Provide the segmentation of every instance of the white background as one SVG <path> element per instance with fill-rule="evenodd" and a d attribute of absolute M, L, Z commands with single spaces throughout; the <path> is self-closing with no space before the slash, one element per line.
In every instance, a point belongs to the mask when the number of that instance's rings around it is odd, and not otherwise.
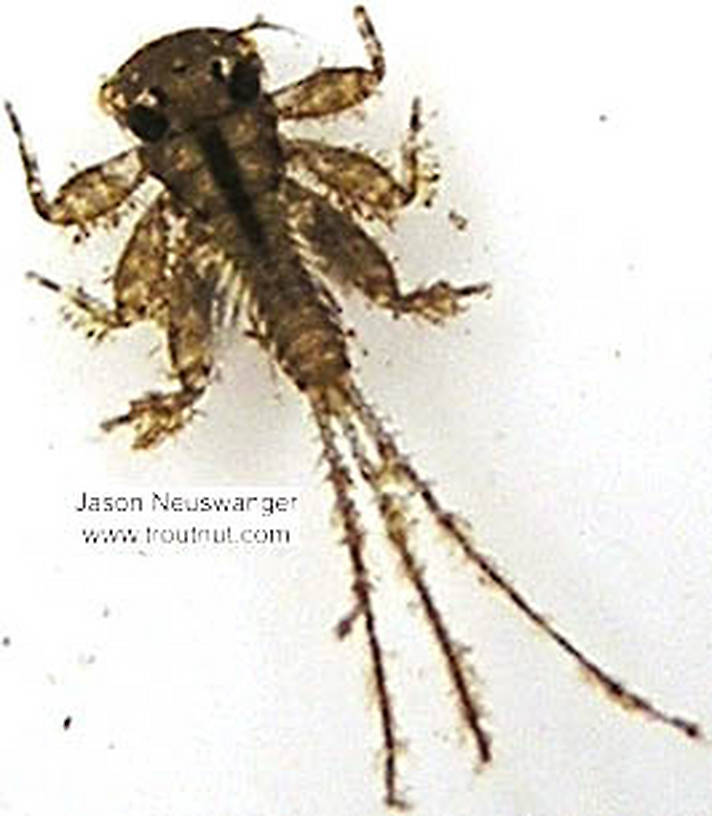
<path fill-rule="evenodd" d="M 422 95 L 444 180 L 435 212 L 406 214 L 388 245 L 410 285 L 443 275 L 457 281 L 490 279 L 496 295 L 442 330 L 392 320 L 352 302 L 347 313 L 359 332 L 354 354 L 365 388 L 399 431 L 404 445 L 447 503 L 469 516 L 481 544 L 524 591 L 585 649 L 636 689 L 712 728 L 711 487 L 712 431 L 711 62 L 703 3 L 506 2 L 417 4 L 372 0 L 368 7 L 386 50 L 388 72 L 381 96 L 339 134 L 386 151 L 396 148 L 414 93 Z M 129 398 L 166 382 L 156 336 L 142 329 L 93 349 L 59 320 L 56 299 L 23 280 L 26 269 L 97 287 L 121 245 L 99 239 L 80 249 L 34 215 L 27 200 L 12 133 L 0 127 L 3 257 L 2 294 L 4 513 L 0 568 L 0 662 L 0 812 L 17 816 L 212 815 L 219 816 L 359 816 L 382 813 L 378 726 L 360 628 L 347 643 L 336 642 L 331 627 L 350 606 L 347 560 L 330 521 L 331 502 L 305 405 L 247 339 L 235 351 L 191 430 L 151 454 L 133 454 L 126 433 L 103 437 L 97 421 L 123 410 Z M 428 574 L 456 638 L 469 645 L 496 750 L 492 767 L 473 774 L 473 754 L 425 627 L 403 581 L 385 570 L 377 588 L 404 752 L 402 779 L 416 813 L 426 816 L 703 816 L 711 811 L 711 748 L 618 710 L 581 679 L 574 666 L 452 556 Z M 364 61 L 348 2 L 145 4 L 129 0 L 119 4 L 15 4 L 4 19 L 0 92 L 16 106 L 52 190 L 73 170 L 122 150 L 125 139 L 93 103 L 98 82 L 148 39 L 185 26 L 244 24 L 259 11 L 314 38 L 266 33 L 270 53 L 288 54 L 285 75 L 307 71 L 321 55 L 329 65 Z M 75 557 L 66 529 L 79 490 L 102 492 L 112 486 L 179 487 L 286 484 L 303 490 L 303 539 L 289 552 L 226 558 Z M 464 234 L 447 224 L 451 206 L 470 218 Z"/>

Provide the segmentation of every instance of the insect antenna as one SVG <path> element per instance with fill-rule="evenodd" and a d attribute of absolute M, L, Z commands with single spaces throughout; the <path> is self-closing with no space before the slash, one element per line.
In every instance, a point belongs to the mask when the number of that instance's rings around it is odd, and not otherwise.
<path fill-rule="evenodd" d="M 271 23 L 263 18 L 261 15 L 258 15 L 254 21 L 233 31 L 234 34 L 239 35 L 259 29 L 267 29 L 287 32 L 295 36 L 303 36 L 302 34 L 293 28 L 278 24 Z"/>

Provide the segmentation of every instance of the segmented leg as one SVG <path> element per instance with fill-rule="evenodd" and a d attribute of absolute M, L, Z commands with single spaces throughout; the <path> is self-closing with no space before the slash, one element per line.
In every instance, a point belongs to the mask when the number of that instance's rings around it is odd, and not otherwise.
<path fill-rule="evenodd" d="M 383 78 L 385 71 L 384 53 L 367 12 L 363 6 L 358 6 L 353 10 L 358 32 L 363 40 L 371 68 L 358 67 L 321 69 L 299 81 L 277 90 L 271 96 L 281 119 L 300 119 L 333 114 L 359 104 L 371 95 Z"/>
<path fill-rule="evenodd" d="M 62 185 L 53 200 L 47 197 L 41 179 L 37 160 L 30 150 L 18 119 L 10 103 L 6 102 L 5 109 L 18 142 L 26 179 L 26 185 L 36 212 L 48 222 L 65 226 L 76 226 L 85 234 L 90 224 L 102 216 L 111 215 L 146 178 L 147 173 L 140 159 L 137 149 L 128 150 L 104 162 L 79 172 Z"/>
<path fill-rule="evenodd" d="M 172 269 L 168 294 L 168 344 L 172 370 L 180 381 L 181 389 L 173 392 L 151 392 L 131 402 L 128 413 L 103 421 L 102 428 L 107 431 L 126 424 L 133 426 L 135 434 L 133 448 L 146 449 L 156 445 L 185 426 L 195 413 L 194 404 L 202 395 L 207 387 L 213 363 L 212 321 L 213 299 L 215 282 L 198 274 L 199 265 L 195 253 L 186 256 Z"/>
<path fill-rule="evenodd" d="M 330 200 L 341 209 L 368 219 L 375 217 L 391 225 L 401 209 L 418 197 L 427 203 L 432 197 L 432 190 L 437 174 L 433 169 L 423 165 L 419 157 L 418 135 L 421 129 L 420 101 L 416 98 L 413 102 L 408 131 L 402 147 L 403 180 L 399 181 L 381 164 L 363 152 L 343 147 L 338 147 L 307 139 L 297 139 L 287 142 L 288 160 L 294 168 L 310 173 L 324 189 Z"/>
<path fill-rule="evenodd" d="M 110 331 L 123 326 L 115 309 L 88 293 L 80 286 L 64 286 L 35 272 L 27 272 L 27 278 L 61 296 L 65 302 L 61 312 L 73 328 L 81 329 L 89 340 L 102 341 Z"/>
<path fill-rule="evenodd" d="M 300 241 L 304 260 L 311 268 L 348 289 L 354 286 L 376 305 L 388 309 L 396 316 L 411 314 L 437 324 L 461 311 L 465 299 L 475 295 L 489 296 L 492 290 L 489 282 L 456 287 L 443 280 L 404 294 L 400 291 L 393 266 L 387 256 L 374 240 L 347 216 L 329 204 L 324 198 L 292 181 L 285 183 L 288 213 L 296 238 Z"/>
<path fill-rule="evenodd" d="M 169 224 L 167 219 L 171 204 L 170 193 L 162 192 L 139 221 L 123 251 L 112 278 L 116 313 L 123 326 L 150 319 L 161 326 L 166 324 L 170 282 L 168 263 Z"/>
<path fill-rule="evenodd" d="M 336 496 L 336 510 L 343 529 L 343 540 L 348 549 L 353 576 L 352 588 L 355 598 L 357 611 L 350 618 L 363 617 L 365 627 L 380 715 L 384 753 L 384 783 L 386 794 L 386 803 L 390 806 L 404 807 L 404 803 L 397 791 L 397 779 L 395 721 L 381 646 L 377 631 L 375 614 L 371 600 L 371 587 L 368 570 L 364 557 L 364 534 L 357 509 L 350 495 L 352 479 L 337 447 L 331 425 L 333 409 L 322 392 L 315 392 L 311 397 L 312 411 L 319 429 L 323 452 L 329 469 L 328 478 Z M 351 623 L 345 619 L 339 627 L 339 633 L 342 637 L 350 631 Z"/>
<path fill-rule="evenodd" d="M 626 709 L 637 711 L 650 718 L 664 723 L 680 731 L 690 738 L 702 738 L 702 730 L 698 724 L 680 716 L 667 713 L 642 696 L 629 690 L 577 647 L 521 594 L 487 557 L 478 550 L 463 521 L 442 506 L 428 484 L 418 473 L 397 447 L 392 435 L 388 432 L 353 382 L 348 382 L 346 397 L 377 449 L 384 468 L 394 471 L 412 487 L 420 497 L 432 518 L 449 539 L 456 543 L 468 561 L 474 564 L 489 582 L 499 590 L 534 624 L 577 662 L 587 675 L 616 703 Z"/>
<path fill-rule="evenodd" d="M 73 325 L 84 330 L 88 338 L 100 341 L 112 330 L 126 327 L 143 320 L 153 320 L 164 326 L 169 284 L 167 273 L 167 229 L 164 216 L 169 197 L 164 192 L 151 206 L 137 224 L 122 254 L 112 277 L 114 296 L 114 306 L 109 306 L 77 286 L 63 286 L 34 272 L 28 273 L 28 277 L 61 295 L 71 309 L 66 313 Z"/>

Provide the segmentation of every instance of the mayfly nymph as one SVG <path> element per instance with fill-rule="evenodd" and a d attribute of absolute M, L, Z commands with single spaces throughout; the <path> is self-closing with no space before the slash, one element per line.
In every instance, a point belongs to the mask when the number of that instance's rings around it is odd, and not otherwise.
<path fill-rule="evenodd" d="M 449 677 L 459 711 L 480 762 L 491 761 L 491 744 L 462 650 L 454 640 L 410 540 L 415 505 L 431 518 L 442 537 L 542 632 L 558 644 L 613 701 L 698 739 L 702 731 L 695 722 L 667 713 L 611 676 L 538 611 L 477 546 L 465 522 L 445 507 L 399 445 L 355 380 L 350 360 L 348 332 L 344 329 L 334 288 L 354 289 L 395 317 L 412 316 L 437 325 L 458 314 L 472 296 L 489 296 L 489 283 L 456 286 L 442 280 L 406 292 L 400 288 L 392 262 L 365 229 L 371 219 L 391 224 L 407 204 L 427 199 L 435 177 L 422 158 L 420 101 L 414 100 L 401 150 L 402 170 L 399 178 L 363 151 L 282 134 L 280 123 L 331 116 L 360 105 L 378 88 L 385 75 L 384 51 L 364 6 L 356 6 L 353 17 L 367 57 L 367 67 L 320 68 L 300 80 L 268 92 L 263 85 L 264 68 L 254 35 L 269 24 L 261 20 L 237 29 L 196 28 L 164 36 L 140 49 L 100 88 L 101 107 L 136 138 L 139 144 L 68 179 L 52 199 L 46 196 L 37 165 L 12 106 L 5 107 L 18 141 L 28 190 L 36 212 L 48 222 L 87 233 L 96 223 L 112 223 L 150 177 L 162 187 L 141 215 L 112 272 L 113 303 L 105 304 L 78 287 L 65 287 L 34 273 L 36 281 L 58 292 L 73 309 L 89 335 L 98 338 L 147 320 L 165 335 L 171 371 L 179 385 L 171 391 L 151 391 L 130 401 L 127 410 L 102 422 L 103 429 L 131 428 L 134 448 L 151 449 L 187 425 L 212 378 L 220 330 L 240 320 L 307 403 L 318 434 L 352 576 L 353 608 L 337 627 L 341 638 L 363 626 L 380 721 L 385 800 L 391 806 L 403 804 L 398 769 L 400 741 L 378 622 L 363 525 L 354 490 L 358 480 L 371 492 L 390 548 L 419 601 Z"/>

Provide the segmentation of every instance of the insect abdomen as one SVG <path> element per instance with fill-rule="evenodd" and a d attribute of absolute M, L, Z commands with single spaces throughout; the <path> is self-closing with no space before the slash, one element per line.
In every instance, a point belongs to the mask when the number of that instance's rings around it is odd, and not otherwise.
<path fill-rule="evenodd" d="M 287 374 L 301 390 L 314 386 L 326 386 L 336 382 L 350 367 L 343 334 L 334 305 L 328 302 L 302 267 L 297 257 L 293 256 L 254 276 L 248 283 L 265 340 L 274 350 L 275 356 Z"/>

